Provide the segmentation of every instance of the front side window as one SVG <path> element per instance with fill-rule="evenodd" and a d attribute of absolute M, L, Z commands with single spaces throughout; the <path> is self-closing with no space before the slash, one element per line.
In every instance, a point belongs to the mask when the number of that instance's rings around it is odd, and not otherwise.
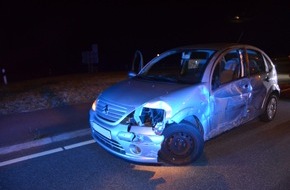
<path fill-rule="evenodd" d="M 212 88 L 213 90 L 217 88 L 221 85 L 225 84 L 237 79 L 241 78 L 243 75 L 243 68 L 241 67 L 241 63 L 242 55 L 241 51 L 237 49 L 236 49 L 227 53 L 219 59 L 218 63 L 216 65 L 213 73 L 212 82 Z"/>
<path fill-rule="evenodd" d="M 214 51 L 210 50 L 181 50 L 179 51 L 174 51 L 170 53 L 166 53 L 165 56 L 161 54 L 160 58 L 156 58 L 156 61 L 150 62 L 138 76 L 144 79 L 159 81 L 175 82 L 182 83 L 192 84 L 201 82 L 202 77 L 206 67 Z"/>

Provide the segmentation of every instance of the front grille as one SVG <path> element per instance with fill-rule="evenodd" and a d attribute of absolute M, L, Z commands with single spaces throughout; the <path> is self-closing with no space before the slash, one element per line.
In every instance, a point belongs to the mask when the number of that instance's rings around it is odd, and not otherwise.
<path fill-rule="evenodd" d="M 118 152 L 122 154 L 125 154 L 125 151 L 123 147 L 117 142 L 113 140 L 107 138 L 102 135 L 95 130 L 93 128 L 93 137 L 97 140 L 103 145 L 104 145 L 112 150 L 116 152 Z"/>
<path fill-rule="evenodd" d="M 127 112 L 127 108 L 123 106 L 118 105 L 114 103 L 107 101 L 103 99 L 99 99 L 97 103 L 97 116 L 107 121 L 111 122 L 115 122 L 122 118 Z"/>

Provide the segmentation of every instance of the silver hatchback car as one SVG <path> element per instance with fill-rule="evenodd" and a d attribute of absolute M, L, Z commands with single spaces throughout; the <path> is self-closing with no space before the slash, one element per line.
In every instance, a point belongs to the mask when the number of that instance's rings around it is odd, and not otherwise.
<path fill-rule="evenodd" d="M 198 159 L 203 152 L 204 142 L 226 131 L 259 117 L 264 121 L 271 121 L 275 117 L 280 90 L 278 85 L 276 69 L 270 58 L 259 48 L 244 44 L 203 44 L 172 49 L 158 55 L 149 62 L 137 72 L 130 72 L 127 79 L 111 86 L 100 94 L 91 107 L 89 120 L 93 137 L 98 144 L 106 150 L 115 155 L 135 163 L 154 163 L 158 164 L 165 163 L 175 165 L 183 165 L 191 163 Z M 142 56 L 138 60 L 142 61 Z"/>

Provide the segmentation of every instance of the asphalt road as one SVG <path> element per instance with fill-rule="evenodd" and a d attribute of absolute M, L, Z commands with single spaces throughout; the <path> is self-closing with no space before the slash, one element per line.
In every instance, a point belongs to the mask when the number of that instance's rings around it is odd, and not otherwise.
<path fill-rule="evenodd" d="M 77 138 L 51 144 L 19 152 L 10 156 L 14 158 L 21 156 L 34 155 L 38 153 L 51 151 L 51 153 L 0 167 L 0 189 L 120 189 L 138 189 L 142 190 L 159 189 L 241 189 L 287 190 L 290 189 L 290 119 L 289 115 L 290 100 L 281 100 L 278 107 L 278 112 L 274 121 L 267 123 L 256 120 L 225 133 L 211 140 L 206 142 L 204 152 L 201 158 L 191 165 L 175 167 L 176 166 L 159 166 L 135 165 L 115 157 L 102 149 L 96 143 L 90 143 L 79 146 L 70 146 L 80 142 L 91 142 L 92 138 L 88 135 L 81 138 Z"/>

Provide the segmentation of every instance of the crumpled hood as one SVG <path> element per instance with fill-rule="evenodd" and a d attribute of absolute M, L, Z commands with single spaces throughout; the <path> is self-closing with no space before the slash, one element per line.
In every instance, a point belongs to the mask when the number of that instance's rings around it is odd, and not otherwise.
<path fill-rule="evenodd" d="M 165 96 L 170 93 L 185 88 L 189 86 L 188 84 L 181 84 L 173 83 L 148 81 L 139 79 L 129 79 L 120 82 L 108 88 L 101 93 L 99 97 L 101 98 L 102 97 L 107 100 L 115 102 L 119 104 L 124 105 L 135 107 L 139 106 L 153 99 L 163 96 Z"/>

